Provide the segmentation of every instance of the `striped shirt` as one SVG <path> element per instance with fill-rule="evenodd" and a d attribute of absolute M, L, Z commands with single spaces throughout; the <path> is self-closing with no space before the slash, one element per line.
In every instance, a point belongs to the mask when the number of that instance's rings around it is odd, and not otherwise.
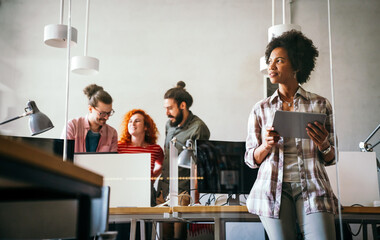
<path fill-rule="evenodd" d="M 137 146 L 127 145 L 124 143 L 119 143 L 118 146 L 118 153 L 151 153 L 151 174 L 153 174 L 153 170 L 155 166 L 155 164 L 161 165 L 162 166 L 164 156 L 162 148 L 159 145 L 155 144 L 149 145 L 146 147 L 141 147 Z"/>
<path fill-rule="evenodd" d="M 255 104 L 249 117 L 245 159 L 246 164 L 252 168 L 259 168 L 257 179 L 251 191 L 247 200 L 247 209 L 252 213 L 261 216 L 279 218 L 281 202 L 284 162 L 284 139 L 281 137 L 277 144 L 271 151 L 261 164 L 257 165 L 254 160 L 254 152 L 262 143 L 266 132 L 266 128 L 272 126 L 274 115 L 277 110 L 282 110 L 283 103 L 278 94 L 278 89 L 273 95 Z M 302 194 L 306 214 L 318 212 L 328 212 L 336 214 L 337 208 L 337 200 L 332 190 L 324 165 L 335 164 L 335 160 L 328 163 L 324 162 L 323 157 L 316 146 L 311 139 L 305 139 L 295 138 L 295 142 L 297 150 L 297 157 L 300 174 L 300 181 L 302 188 Z M 294 111 L 299 112 L 305 112 L 324 113 L 327 115 L 325 126 L 329 134 L 328 139 L 331 145 L 334 146 L 332 118 L 333 118 L 331 105 L 327 99 L 315 94 L 306 91 L 301 87 L 299 87 L 294 97 Z"/>

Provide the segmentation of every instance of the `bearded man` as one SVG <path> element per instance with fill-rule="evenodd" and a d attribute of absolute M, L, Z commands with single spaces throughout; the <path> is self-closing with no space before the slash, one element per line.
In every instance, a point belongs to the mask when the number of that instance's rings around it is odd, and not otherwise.
<path fill-rule="evenodd" d="M 208 140 L 210 136 L 210 131 L 204 122 L 198 117 L 192 113 L 189 109 L 192 106 L 193 100 L 192 96 L 185 90 L 185 83 L 182 81 L 178 82 L 176 87 L 169 89 L 164 96 L 164 107 L 166 110 L 166 114 L 169 119 L 166 124 L 166 133 L 164 149 L 165 153 L 165 156 L 163 164 L 161 179 L 158 185 L 158 192 L 164 199 L 167 197 L 169 190 L 169 171 L 170 141 L 175 137 L 177 142 L 179 142 L 185 145 L 187 140 L 191 138 L 194 142 L 197 139 Z M 179 188 L 177 192 L 181 193 L 185 191 L 190 195 L 190 170 L 185 168 L 179 168 L 178 174 L 179 178 L 185 179 L 187 180 L 179 180 L 178 184 Z M 182 235 L 185 231 L 178 230 L 178 227 L 183 228 L 179 223 L 178 226 L 174 226 L 174 232 L 172 236 L 175 239 L 184 239 L 187 237 Z M 189 201 L 188 199 L 183 199 L 179 197 L 179 201 L 180 205 L 187 205 Z M 183 149 L 180 144 L 176 144 L 178 151 L 178 155 Z M 165 238 L 165 229 L 168 229 L 164 227 L 164 240 Z"/>

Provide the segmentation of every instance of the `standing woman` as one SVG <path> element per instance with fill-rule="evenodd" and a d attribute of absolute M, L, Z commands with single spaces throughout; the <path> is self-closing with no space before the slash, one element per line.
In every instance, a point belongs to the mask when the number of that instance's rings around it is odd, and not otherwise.
<path fill-rule="evenodd" d="M 124 119 L 122 125 L 122 130 L 119 143 L 118 141 L 118 153 L 151 153 L 151 177 L 153 182 L 161 173 L 164 154 L 162 148 L 157 144 L 158 132 L 156 125 L 150 116 L 144 111 L 140 109 L 134 109 L 125 114 Z"/>
<path fill-rule="evenodd" d="M 67 127 L 67 139 L 71 139 L 75 140 L 75 152 L 117 152 L 117 142 L 118 138 L 117 131 L 106 123 L 110 116 L 114 115 L 114 111 L 112 108 L 113 99 L 108 92 L 104 91 L 103 87 L 94 84 L 86 86 L 83 91 L 88 99 L 88 114 L 84 117 L 79 117 L 68 122 Z M 61 138 L 64 138 L 65 132 L 64 129 Z"/>
<path fill-rule="evenodd" d="M 335 230 L 334 215 L 337 211 L 337 200 L 332 191 L 324 165 L 335 164 L 335 158 L 332 120 L 333 116 L 331 105 L 327 99 L 318 95 L 304 90 L 300 85 L 308 80 L 311 72 L 314 68 L 318 51 L 311 40 L 306 37 L 299 31 L 291 30 L 272 40 L 267 46 L 265 55 L 268 66 L 268 73 L 272 83 L 278 83 L 279 87 L 273 95 L 255 104 L 249 117 L 245 159 L 246 164 L 252 168 L 259 168 L 258 176 L 247 201 L 248 212 L 259 215 L 270 240 L 287 239 L 297 239 L 297 223 L 304 239 L 335 240 Z M 309 139 L 288 138 L 280 136 L 272 126 L 274 115 L 277 110 L 303 112 L 323 113 L 327 115 L 326 123 L 323 125 L 317 122 L 309 123 L 307 129 Z"/>

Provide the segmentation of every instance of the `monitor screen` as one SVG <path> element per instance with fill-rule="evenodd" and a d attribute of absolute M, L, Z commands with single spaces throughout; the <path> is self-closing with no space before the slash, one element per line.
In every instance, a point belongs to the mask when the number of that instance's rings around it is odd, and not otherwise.
<path fill-rule="evenodd" d="M 258 169 L 252 169 L 247 166 L 244 161 L 245 149 L 245 142 L 214 141 L 212 140 L 196 140 L 196 155 L 197 169 L 198 191 L 202 193 L 236 194 L 249 194 L 250 191 L 257 176 Z"/>
<path fill-rule="evenodd" d="M 30 137 L 10 136 L 6 136 L 13 140 L 31 145 L 36 148 L 38 148 L 49 153 L 57 155 L 61 157 L 63 156 L 63 150 L 64 140 L 62 139 L 44 138 Z M 72 162 L 74 157 L 74 145 L 75 141 L 73 140 L 67 140 L 67 160 Z"/>

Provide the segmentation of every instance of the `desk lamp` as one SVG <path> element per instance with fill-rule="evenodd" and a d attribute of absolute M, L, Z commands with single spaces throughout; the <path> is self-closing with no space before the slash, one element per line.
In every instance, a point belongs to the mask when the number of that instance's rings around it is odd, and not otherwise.
<path fill-rule="evenodd" d="M 170 159 L 169 166 L 169 200 L 170 198 L 169 205 L 171 207 L 178 206 L 178 160 L 177 162 L 178 155 L 178 151 L 176 147 L 175 148 L 176 138 L 174 138 L 170 141 L 169 150 L 169 161 Z"/>
<path fill-rule="evenodd" d="M 380 142 L 380 140 L 376 143 L 373 145 L 368 143 L 368 142 L 379 129 L 380 127 L 380 123 L 376 128 L 367 138 L 364 142 L 360 142 L 359 145 L 360 150 L 363 152 L 373 152 L 373 148 L 377 146 Z M 376 158 L 377 167 L 377 171 L 380 172 L 380 164 L 378 160 Z"/>
<path fill-rule="evenodd" d="M 183 151 L 179 154 L 178 159 L 178 166 L 184 168 L 191 169 L 191 163 L 192 158 L 194 161 L 194 153 L 195 149 L 193 147 L 193 142 L 190 138 L 186 141 L 186 145 L 184 145 L 181 143 L 177 141 L 176 142 L 180 144 L 183 148 Z"/>
<path fill-rule="evenodd" d="M 44 132 L 49 130 L 54 127 L 51 121 L 46 115 L 39 111 L 34 101 L 29 100 L 27 104 L 27 106 L 24 113 L 18 116 L 2 122 L 0 124 L 1 125 L 5 124 L 20 118 L 27 116 L 29 116 L 29 127 L 32 134 L 32 136 L 37 135 Z"/>
<path fill-rule="evenodd" d="M 378 145 L 380 143 L 380 139 L 376 144 L 372 145 L 368 143 L 368 142 L 379 129 L 380 127 L 380 123 L 376 128 L 367 138 L 364 142 L 360 142 L 359 145 L 359 147 L 362 152 L 372 152 L 374 147 Z"/>
<path fill-rule="evenodd" d="M 197 178 L 196 169 L 196 163 L 194 153 L 195 149 L 193 146 L 193 140 L 189 138 L 186 142 L 186 145 L 184 145 L 178 141 L 174 138 L 174 142 L 180 144 L 184 150 L 179 154 L 178 159 L 178 167 L 190 169 L 190 195 L 193 201 L 195 201 L 196 193 L 195 194 L 196 188 L 195 190 L 196 182 L 196 176 Z"/>

